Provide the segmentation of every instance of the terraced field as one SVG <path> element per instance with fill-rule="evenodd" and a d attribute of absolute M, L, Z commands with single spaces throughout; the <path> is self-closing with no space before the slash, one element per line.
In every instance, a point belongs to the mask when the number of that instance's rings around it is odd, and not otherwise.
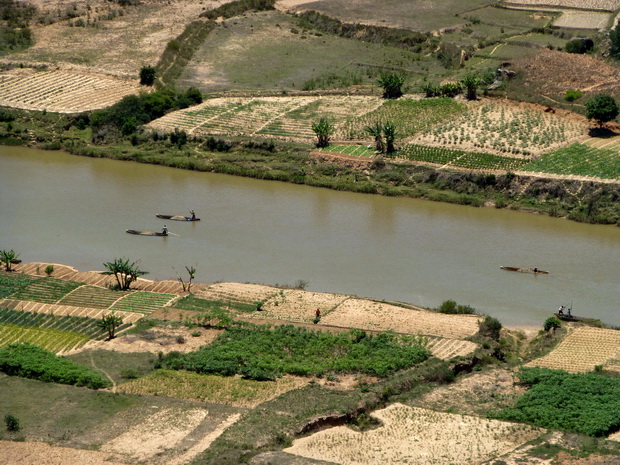
<path fill-rule="evenodd" d="M 27 72 L 14 70 L 0 74 L 0 105 L 28 110 L 44 110 L 61 113 L 75 113 L 108 107 L 128 95 L 136 94 L 141 90 L 137 81 L 104 76 L 99 76 L 67 71 L 47 71 L 37 72 L 31 69 Z"/>
<path fill-rule="evenodd" d="M 16 342 L 27 342 L 38 346 L 50 351 L 58 353 L 67 351 L 81 347 L 89 340 L 88 336 L 68 331 L 20 326 L 11 324 L 0 324 L 0 346 Z"/>
<path fill-rule="evenodd" d="M 577 328 L 570 334 L 549 354 L 534 360 L 526 365 L 554 369 L 561 369 L 572 373 L 592 371 L 597 366 L 620 371 L 620 331 L 585 326 Z"/>
<path fill-rule="evenodd" d="M 11 295 L 11 299 L 47 303 L 56 303 L 72 291 L 83 284 L 71 281 L 66 281 L 54 278 L 41 278 L 33 281 L 26 287 L 21 289 L 15 293 Z"/>
<path fill-rule="evenodd" d="M 61 299 L 57 302 L 59 305 L 78 306 L 93 308 L 101 308 L 106 309 L 110 307 L 118 300 L 125 297 L 127 293 L 119 291 L 113 291 L 109 289 L 88 285 L 82 285 Z"/>
<path fill-rule="evenodd" d="M 163 294 L 150 292 L 138 291 L 127 294 L 116 302 L 110 309 L 114 311 L 133 312 L 139 313 L 147 315 L 160 308 L 166 305 L 177 296 L 172 294 Z"/>

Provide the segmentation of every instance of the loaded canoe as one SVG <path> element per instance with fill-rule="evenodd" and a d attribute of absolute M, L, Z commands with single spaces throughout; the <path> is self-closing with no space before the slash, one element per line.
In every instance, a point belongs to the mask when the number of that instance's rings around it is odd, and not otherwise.
<path fill-rule="evenodd" d="M 576 316 L 565 314 L 554 313 L 555 316 L 559 319 L 563 321 L 572 322 L 580 322 L 594 324 L 600 323 L 600 319 Z"/>
<path fill-rule="evenodd" d="M 509 266 L 500 266 L 501 269 L 509 271 L 519 272 L 523 273 L 542 274 L 549 274 L 549 272 L 547 271 L 531 268 L 511 267 Z"/>
<path fill-rule="evenodd" d="M 200 218 L 195 218 L 179 215 L 168 215 L 156 214 L 156 217 L 162 219 L 180 221 L 200 221 Z"/>
<path fill-rule="evenodd" d="M 130 234 L 146 236 L 160 236 L 167 237 L 167 234 L 161 233 L 163 232 L 144 231 L 140 231 L 131 229 L 127 229 L 126 232 Z"/>

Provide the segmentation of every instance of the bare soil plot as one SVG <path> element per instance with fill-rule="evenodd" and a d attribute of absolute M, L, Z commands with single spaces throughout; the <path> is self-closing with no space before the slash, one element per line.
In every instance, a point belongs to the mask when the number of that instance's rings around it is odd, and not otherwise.
<path fill-rule="evenodd" d="M 450 338 L 463 338 L 475 334 L 479 328 L 478 324 L 481 320 L 481 316 L 469 315 L 450 315 L 421 310 L 415 310 L 388 304 L 360 299 L 352 298 L 347 300 L 320 319 L 322 323 L 337 326 L 371 330 L 390 331 L 412 334 L 417 334 Z"/>
<path fill-rule="evenodd" d="M 587 10 L 596 10 L 613 11 L 620 8 L 620 0 L 518 0 L 516 1 L 506 1 L 502 3 L 507 6 L 533 7 L 548 6 L 552 6 L 572 8 Z"/>
<path fill-rule="evenodd" d="M 46 465 L 64 465 L 69 464 L 92 465 L 124 465 L 122 458 L 118 455 L 113 453 L 53 446 L 42 442 L 28 442 L 0 441 L 0 449 L 2 452 L 0 459 L 0 463 L 15 465 L 31 465 L 35 464 Z"/>
<path fill-rule="evenodd" d="M 607 369 L 620 371 L 620 331 L 586 326 L 582 326 L 577 328 L 566 337 L 552 352 L 525 365 L 555 369 L 561 369 L 572 373 L 592 371 L 595 367 L 600 365 Z"/>
<path fill-rule="evenodd" d="M 0 74 L 0 105 L 29 110 L 44 110 L 60 113 L 74 113 L 102 108 L 112 105 L 125 96 L 138 93 L 141 89 L 137 81 L 102 75 L 87 74 L 80 72 L 55 70 L 39 72 L 28 70 L 12 70 Z"/>
<path fill-rule="evenodd" d="M 408 140 L 411 143 L 483 152 L 512 157 L 527 157 L 552 151 L 586 137 L 589 126 L 586 119 L 573 115 L 568 116 L 566 112 L 545 112 L 543 107 L 529 104 L 494 100 L 482 100 L 470 105 L 470 110 L 459 117 L 428 129 L 421 134 Z"/>
<path fill-rule="evenodd" d="M 611 18 L 611 13 L 603 12 L 582 11 L 574 10 L 564 10 L 559 18 L 552 24 L 557 27 L 568 28 L 602 30 L 606 29 Z"/>
<path fill-rule="evenodd" d="M 525 392 L 524 388 L 515 383 L 515 378 L 512 372 L 504 369 L 496 369 L 491 371 L 475 372 L 463 377 L 459 377 L 455 383 L 438 387 L 422 397 L 413 401 L 413 405 L 434 410 L 443 411 L 451 410 L 463 414 L 484 414 L 486 410 L 511 406 L 518 396 Z"/>
<path fill-rule="evenodd" d="M 177 128 L 196 135 L 261 136 L 293 140 L 309 141 L 315 137 L 311 124 L 322 116 L 330 119 L 336 128 L 336 136 L 344 137 L 346 122 L 373 110 L 383 103 L 379 97 L 357 96 L 338 96 L 320 97 L 271 97 L 249 98 L 220 98 L 210 99 L 197 106 L 170 113 L 146 126 L 159 131 L 169 132 Z"/>
<path fill-rule="evenodd" d="M 562 94 L 571 89 L 580 90 L 586 93 L 610 93 L 616 96 L 620 94 L 620 70 L 588 55 L 574 54 L 543 49 L 533 56 L 515 60 L 512 67 L 522 76 L 523 86 L 535 89 L 539 93 L 545 95 L 556 94 Z"/>
<path fill-rule="evenodd" d="M 522 425 L 461 415 L 442 413 L 424 409 L 410 407 L 400 404 L 394 404 L 384 409 L 375 412 L 370 415 L 382 422 L 382 426 L 376 429 L 360 433 L 343 426 L 322 431 L 308 437 L 294 441 L 293 446 L 284 450 L 286 452 L 318 460 L 326 460 L 345 465 L 362 464 L 370 465 L 411 464 L 422 465 L 444 463 L 474 464 L 484 461 L 511 451 L 521 444 L 534 438 L 541 434 L 541 430 Z"/>
<path fill-rule="evenodd" d="M 77 17 L 48 25 L 35 24 L 32 28 L 36 42 L 34 46 L 22 52 L 7 56 L 1 61 L 31 65 L 45 64 L 63 69 L 83 70 L 137 79 L 140 68 L 144 65 L 155 65 L 168 42 L 178 36 L 184 29 L 187 23 L 198 18 L 204 8 L 210 8 L 219 4 L 211 1 L 197 2 L 182 0 L 165 1 L 155 0 L 145 0 L 134 6 L 120 7 L 101 0 L 89 1 L 89 9 L 69 0 L 62 0 L 58 2 L 44 2 L 49 8 L 63 11 L 68 8 L 72 9 L 75 4 Z M 70 26 L 80 19 L 91 24 L 85 27 Z M 117 14 L 111 18 L 111 10 L 115 10 Z"/>

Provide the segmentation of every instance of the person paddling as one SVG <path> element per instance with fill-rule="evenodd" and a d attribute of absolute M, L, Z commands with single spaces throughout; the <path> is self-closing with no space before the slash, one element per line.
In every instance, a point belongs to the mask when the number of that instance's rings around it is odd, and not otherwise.
<path fill-rule="evenodd" d="M 192 209 L 190 212 L 192 216 L 191 217 L 191 221 L 195 221 L 196 219 L 195 211 Z"/>
<path fill-rule="evenodd" d="M 163 227 L 161 232 L 163 236 L 167 236 L 168 234 L 168 230 L 166 225 L 163 226 L 165 227 Z"/>

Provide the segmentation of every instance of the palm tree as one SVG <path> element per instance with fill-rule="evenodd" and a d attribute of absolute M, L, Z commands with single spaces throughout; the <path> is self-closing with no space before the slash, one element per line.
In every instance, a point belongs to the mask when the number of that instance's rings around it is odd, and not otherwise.
<path fill-rule="evenodd" d="M 384 89 L 383 98 L 392 99 L 400 98 L 403 94 L 402 87 L 405 81 L 405 76 L 394 72 L 389 73 L 383 71 L 378 79 L 378 84 Z"/>
<path fill-rule="evenodd" d="M 129 260 L 120 258 L 103 264 L 107 271 L 101 273 L 105 275 L 114 275 L 117 281 L 120 290 L 129 290 L 131 283 L 141 276 L 148 274 L 148 272 L 140 270 L 138 267 L 137 262 L 129 263 Z"/>
<path fill-rule="evenodd" d="M 380 153 L 383 153 L 385 150 L 382 133 L 383 129 L 382 123 L 378 121 L 373 124 L 366 127 L 365 129 L 367 133 L 374 137 L 375 145 L 375 150 Z"/>
<path fill-rule="evenodd" d="M 97 326 L 103 330 L 108 331 L 108 339 L 113 339 L 115 336 L 116 329 L 122 325 L 123 321 L 122 317 L 115 315 L 113 311 L 112 313 L 108 314 L 104 316 L 97 322 Z"/>
<path fill-rule="evenodd" d="M 333 132 L 334 128 L 332 124 L 325 117 L 321 117 L 318 122 L 312 123 L 312 131 L 317 135 L 317 140 L 316 147 L 321 148 L 328 147 L 329 145 L 330 138 Z"/>
<path fill-rule="evenodd" d="M 469 100 L 477 100 L 477 87 L 481 84 L 481 80 L 479 76 L 475 73 L 468 73 L 461 82 L 466 89 L 466 98 Z"/>
<path fill-rule="evenodd" d="M 383 126 L 383 133 L 385 137 L 386 145 L 386 150 L 387 154 L 393 154 L 396 150 L 394 144 L 397 134 L 396 127 L 393 122 L 387 121 Z"/>
<path fill-rule="evenodd" d="M 17 259 L 18 255 L 13 249 L 12 249 L 8 251 L 6 250 L 0 250 L 0 262 L 4 263 L 5 271 L 9 272 L 12 271 L 12 267 L 13 261 Z"/>

